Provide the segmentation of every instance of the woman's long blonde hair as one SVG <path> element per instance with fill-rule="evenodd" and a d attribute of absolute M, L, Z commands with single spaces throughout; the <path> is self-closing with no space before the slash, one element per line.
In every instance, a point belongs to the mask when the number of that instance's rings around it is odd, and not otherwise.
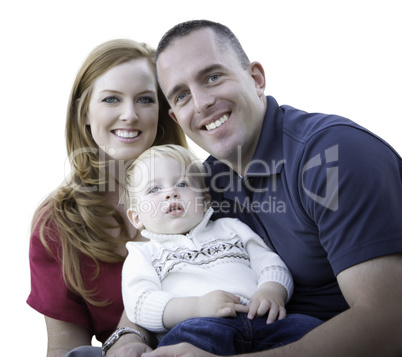
<path fill-rule="evenodd" d="M 93 139 L 89 129 L 85 127 L 85 116 L 88 110 L 94 81 L 100 76 L 117 65 L 137 58 L 147 58 L 154 69 L 154 59 L 155 51 L 146 44 L 124 39 L 108 41 L 95 48 L 86 59 L 77 75 L 69 98 L 66 127 L 66 135 L 67 149 L 71 166 L 71 177 L 45 200 L 34 215 L 33 228 L 39 227 L 40 239 L 50 253 L 49 242 L 60 239 L 60 251 L 56 253 L 61 262 L 64 279 L 70 290 L 77 293 L 93 305 L 106 304 L 95 300 L 96 291 L 89 291 L 85 286 L 81 271 L 80 256 L 85 255 L 94 260 L 99 275 L 99 261 L 110 263 L 123 261 L 124 257 L 116 253 L 118 247 L 130 240 L 124 219 L 118 210 L 105 199 L 105 188 L 109 186 L 106 161 L 100 157 L 100 151 Z M 186 146 L 185 136 L 179 126 L 168 117 L 168 104 L 158 87 L 159 114 L 158 129 L 154 145 L 173 143 Z M 113 229 L 118 229 L 120 233 L 116 238 L 109 233 Z"/>

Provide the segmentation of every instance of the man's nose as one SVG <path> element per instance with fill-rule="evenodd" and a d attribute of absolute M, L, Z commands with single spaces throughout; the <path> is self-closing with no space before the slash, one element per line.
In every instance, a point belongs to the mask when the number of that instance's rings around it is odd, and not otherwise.
<path fill-rule="evenodd" d="M 196 112 L 200 113 L 204 111 L 211 106 L 214 102 L 214 98 L 209 90 L 205 88 L 194 88 L 191 93 L 193 98 L 194 107 Z"/>

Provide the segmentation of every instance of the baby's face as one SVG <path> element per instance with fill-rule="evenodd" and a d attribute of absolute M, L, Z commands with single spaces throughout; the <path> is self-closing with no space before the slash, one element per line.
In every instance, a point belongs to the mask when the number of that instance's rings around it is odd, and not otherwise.
<path fill-rule="evenodd" d="M 205 211 L 204 198 L 202 190 L 197 182 L 180 162 L 168 157 L 164 158 L 152 157 L 140 162 L 134 169 L 134 187 L 130 188 L 134 192 L 131 204 L 131 218 L 129 213 L 129 217 L 135 227 L 139 229 L 143 227 L 152 232 L 166 234 L 184 234 L 188 232 L 202 220 Z"/>

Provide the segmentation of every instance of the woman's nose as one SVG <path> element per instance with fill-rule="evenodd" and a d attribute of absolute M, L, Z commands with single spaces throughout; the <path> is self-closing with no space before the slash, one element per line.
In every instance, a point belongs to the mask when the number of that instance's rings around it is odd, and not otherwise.
<path fill-rule="evenodd" d="M 138 116 L 136 112 L 134 103 L 128 103 L 123 107 L 123 111 L 121 114 L 119 118 L 120 120 L 130 122 L 137 120 L 138 120 Z"/>

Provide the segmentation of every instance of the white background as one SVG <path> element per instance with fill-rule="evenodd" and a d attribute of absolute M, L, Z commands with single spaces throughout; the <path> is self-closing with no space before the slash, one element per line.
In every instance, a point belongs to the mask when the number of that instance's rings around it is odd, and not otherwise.
<path fill-rule="evenodd" d="M 94 47 L 106 40 L 123 37 L 146 42 L 155 47 L 163 33 L 177 23 L 185 20 L 204 18 L 224 23 L 237 34 L 251 60 L 258 60 L 265 67 L 267 78 L 266 94 L 273 95 L 280 104 L 288 104 L 304 110 L 339 114 L 348 117 L 378 134 L 402 154 L 400 124 L 402 117 L 400 106 L 402 98 L 402 28 L 400 0 L 363 1 L 351 0 L 326 1 L 252 0 L 247 1 L 219 0 L 188 1 L 118 0 L 35 0 L 9 0 L 0 6 L 1 53 L 0 58 L 1 128 L 1 224 L 3 228 L 1 256 L 1 331 L 3 352 L 12 348 L 15 356 L 44 356 L 46 352 L 46 337 L 43 317 L 25 304 L 30 288 L 28 258 L 29 228 L 32 214 L 40 201 L 61 182 L 68 171 L 64 135 L 66 105 L 73 79 L 83 60 Z"/>

